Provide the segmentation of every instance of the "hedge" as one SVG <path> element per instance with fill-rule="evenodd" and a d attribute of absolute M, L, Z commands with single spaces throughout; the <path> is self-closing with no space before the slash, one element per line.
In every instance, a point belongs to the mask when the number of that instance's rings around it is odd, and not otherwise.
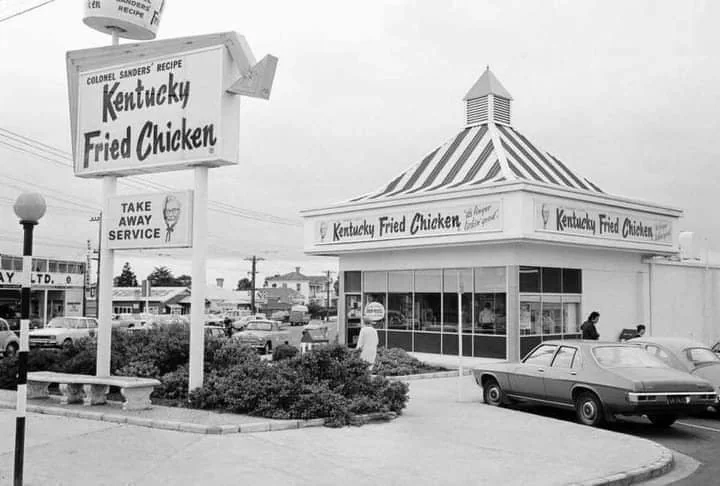
<path fill-rule="evenodd" d="M 327 418 L 327 425 L 339 426 L 351 423 L 354 415 L 377 412 L 401 412 L 408 400 L 408 385 L 398 382 L 391 382 L 381 375 L 397 375 L 430 370 L 402 350 L 379 350 L 375 377 L 355 352 L 341 345 L 322 346 L 300 356 L 287 348 L 272 361 L 261 360 L 255 350 L 223 337 L 209 337 L 205 343 L 205 369 L 204 386 L 188 394 L 189 331 L 182 326 L 170 326 L 162 329 L 133 332 L 113 330 L 111 353 L 111 371 L 117 375 L 159 378 L 162 384 L 151 396 L 162 404 L 224 411 L 280 419 L 298 419 Z M 72 373 L 95 374 L 96 344 L 95 338 L 79 341 L 74 348 L 62 350 L 33 349 L 29 354 L 28 371 L 46 370 Z M 0 388 L 15 388 L 17 357 L 0 359 Z"/>

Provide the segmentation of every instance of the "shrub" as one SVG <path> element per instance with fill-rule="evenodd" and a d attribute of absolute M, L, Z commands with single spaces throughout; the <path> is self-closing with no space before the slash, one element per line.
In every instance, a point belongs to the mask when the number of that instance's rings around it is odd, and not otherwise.
<path fill-rule="evenodd" d="M 187 366 L 181 366 L 176 370 L 160 377 L 161 385 L 154 390 L 152 396 L 156 398 L 160 398 L 168 400 L 176 400 L 178 403 L 186 401 L 188 395 L 189 375 Z"/>
<path fill-rule="evenodd" d="M 273 362 L 262 361 L 256 356 L 226 368 L 218 366 L 206 375 L 204 386 L 190 393 L 189 403 L 192 408 L 217 409 L 279 419 L 296 419 L 327 418 L 326 425 L 341 426 L 350 423 L 354 414 L 393 411 L 399 413 L 407 403 L 408 386 L 403 383 L 392 383 L 384 377 L 374 377 L 369 373 L 367 364 L 344 346 L 332 345 L 318 348 L 302 355 Z"/>
<path fill-rule="evenodd" d="M 445 368 L 426 364 L 411 356 L 404 350 L 400 348 L 379 348 L 374 370 L 374 374 L 385 376 L 400 376 L 441 371 L 448 371 Z"/>
<path fill-rule="evenodd" d="M 274 362 L 281 361 L 285 359 L 289 359 L 295 357 L 299 352 L 297 348 L 291 345 L 287 344 L 282 344 L 273 349 L 272 357 Z"/>

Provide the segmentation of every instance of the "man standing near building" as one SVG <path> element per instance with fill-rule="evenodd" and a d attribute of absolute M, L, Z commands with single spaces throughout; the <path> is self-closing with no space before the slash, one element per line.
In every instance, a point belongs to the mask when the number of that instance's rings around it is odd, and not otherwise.
<path fill-rule="evenodd" d="M 590 313 L 590 314 L 587 320 L 581 326 L 582 335 L 582 339 L 597 340 L 599 339 L 599 334 L 596 328 L 596 324 L 598 323 L 600 315 L 599 312 L 594 311 Z"/>
<path fill-rule="evenodd" d="M 356 349 L 360 351 L 360 358 L 369 363 L 369 369 L 372 371 L 376 359 L 377 351 L 377 347 L 379 343 L 379 336 L 371 320 L 364 318 L 362 322 L 362 327 L 359 334 Z"/>

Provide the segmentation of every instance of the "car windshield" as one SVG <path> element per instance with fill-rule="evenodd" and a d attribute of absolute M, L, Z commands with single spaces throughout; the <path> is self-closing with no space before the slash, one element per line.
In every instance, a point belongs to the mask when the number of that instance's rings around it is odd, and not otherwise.
<path fill-rule="evenodd" d="M 597 361 L 601 366 L 609 368 L 617 368 L 621 367 L 632 368 L 666 368 L 667 365 L 655 358 L 639 347 L 623 346 L 600 346 L 593 348 L 592 352 Z"/>
<path fill-rule="evenodd" d="M 714 352 L 708 348 L 703 348 L 698 347 L 694 348 L 689 348 L 685 350 L 687 358 L 695 364 L 698 364 L 712 362 L 720 362 L 720 358 Z"/>
<path fill-rule="evenodd" d="M 72 328 L 74 327 L 72 322 L 70 319 L 62 318 L 54 318 L 48 323 L 47 327 L 50 328 Z"/>
<path fill-rule="evenodd" d="M 246 328 L 247 330 L 266 331 L 271 331 L 273 325 L 269 322 L 265 322 L 255 321 L 253 322 L 249 322 Z"/>

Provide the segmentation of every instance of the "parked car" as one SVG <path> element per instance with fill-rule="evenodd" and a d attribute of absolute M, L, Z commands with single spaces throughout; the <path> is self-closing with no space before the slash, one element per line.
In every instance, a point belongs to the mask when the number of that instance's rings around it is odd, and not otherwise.
<path fill-rule="evenodd" d="M 262 350 L 265 354 L 269 354 L 273 348 L 290 340 L 290 333 L 286 325 L 277 321 L 257 319 L 248 322 L 244 330 L 233 334 L 232 338 L 239 342 Z"/>
<path fill-rule="evenodd" d="M 126 329 L 129 331 L 133 331 L 155 329 L 175 325 L 180 325 L 189 327 L 189 320 L 183 316 L 179 315 L 162 314 L 152 315 L 144 319 L 138 319 Z"/>
<path fill-rule="evenodd" d="M 660 427 L 667 427 L 673 424 L 678 416 L 701 411 L 714 404 L 717 396 L 713 385 L 706 380 L 672 368 L 635 345 L 623 343 L 571 340 L 553 340 L 540 343 L 519 363 L 493 363 L 474 370 L 475 382 L 482 387 L 484 400 L 487 404 L 498 406 L 518 401 L 575 410 L 578 420 L 585 425 L 599 426 L 616 415 L 646 415 L 653 424 Z"/>
<path fill-rule="evenodd" d="M 45 328 L 34 330 L 29 333 L 29 343 L 31 347 L 72 347 L 81 339 L 95 336 L 98 326 L 97 320 L 93 318 L 81 317 L 54 317 Z"/>
<path fill-rule="evenodd" d="M 232 322 L 231 326 L 235 331 L 239 331 L 244 330 L 248 323 L 249 322 L 255 320 L 267 320 L 266 314 L 262 313 L 257 313 L 257 314 L 245 316 L 239 319 Z"/>
<path fill-rule="evenodd" d="M 3 356 L 11 356 L 15 355 L 19 348 L 19 342 L 18 337 L 15 332 L 11 330 L 8 322 L 4 319 L 0 318 L 0 350 L 3 354 Z"/>
<path fill-rule="evenodd" d="M 215 326 L 206 325 L 204 328 L 206 337 L 222 337 L 226 336 L 226 332 L 224 327 L 220 326 Z"/>
<path fill-rule="evenodd" d="M 665 363 L 672 368 L 690 373 L 696 376 L 707 380 L 715 386 L 717 392 L 720 396 L 720 357 L 709 347 L 698 342 L 683 338 L 655 337 L 644 336 L 639 338 L 631 339 L 628 343 L 639 345 L 648 352 Z M 720 412 L 716 402 L 715 408 Z"/>

